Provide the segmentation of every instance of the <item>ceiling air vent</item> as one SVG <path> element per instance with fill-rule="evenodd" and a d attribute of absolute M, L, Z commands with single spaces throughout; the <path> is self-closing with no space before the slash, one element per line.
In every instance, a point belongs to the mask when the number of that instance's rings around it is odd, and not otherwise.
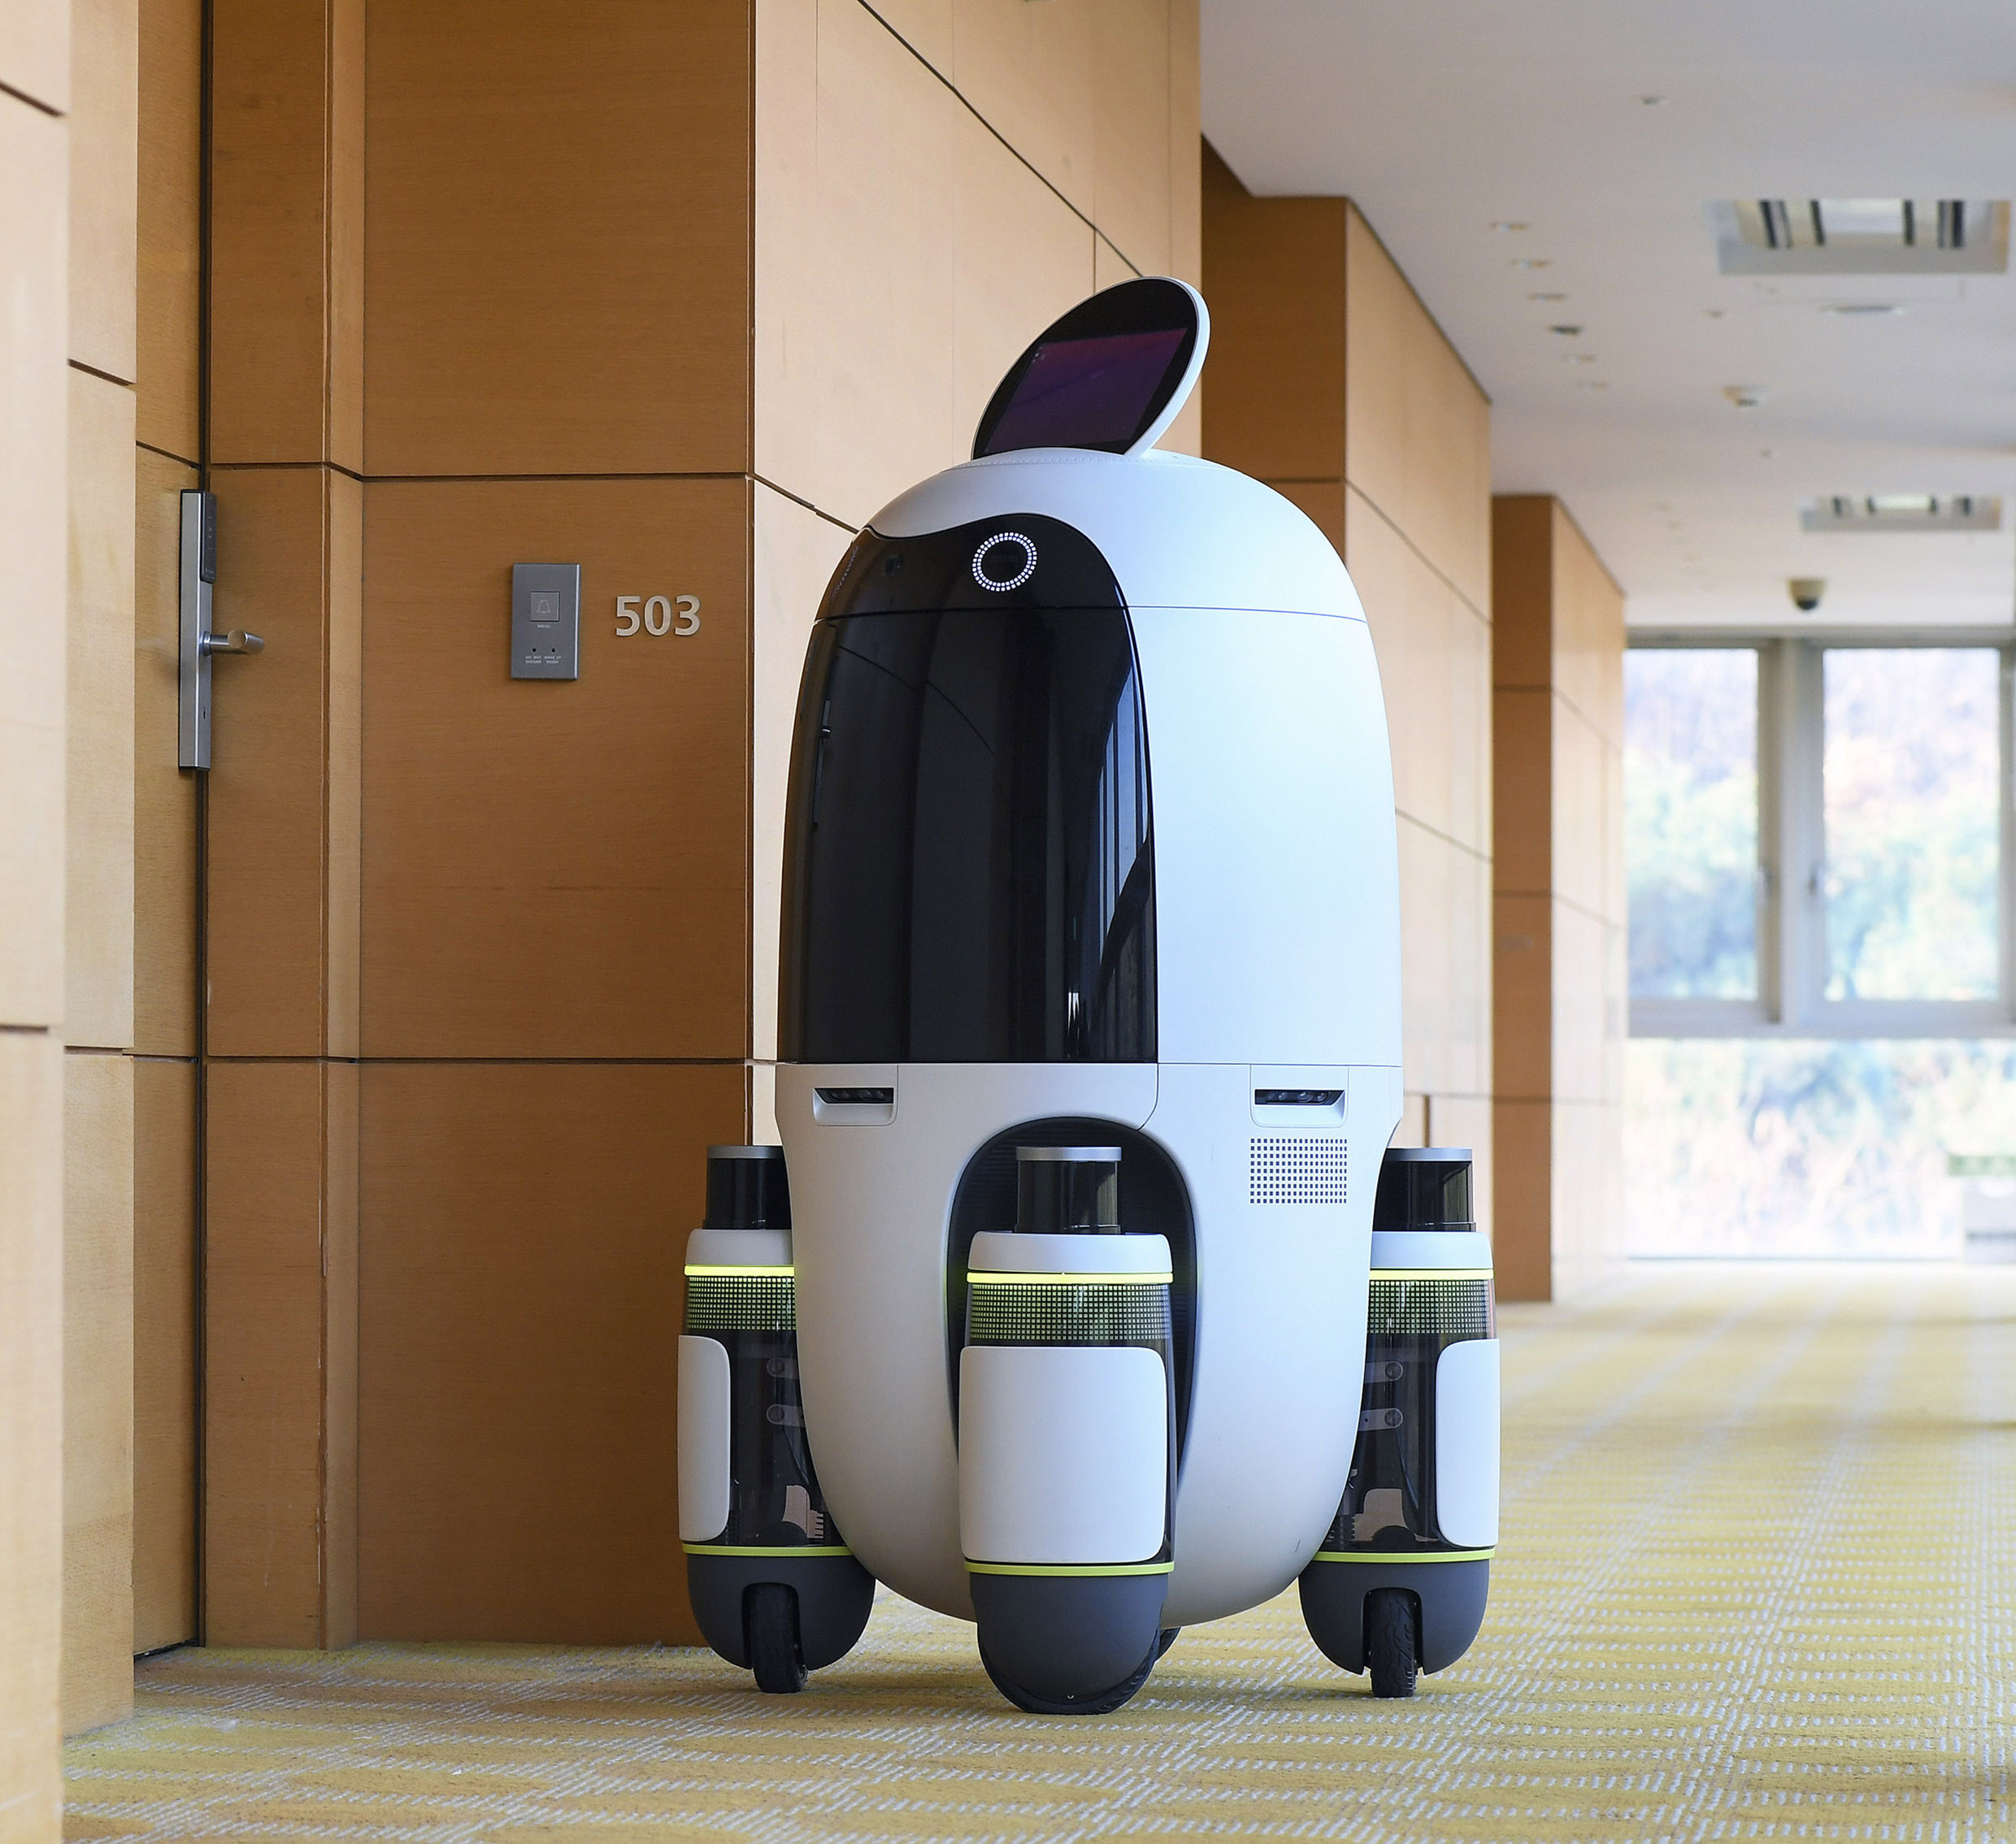
<path fill-rule="evenodd" d="M 1888 276 L 2005 272 L 2008 264 L 2009 203 L 1981 200 L 1826 199 L 1717 202 L 1708 207 L 1723 274 L 1756 276 L 1835 275 Z"/>
<path fill-rule="evenodd" d="M 2001 528 L 2001 502 L 2000 497 L 1910 495 L 1830 497 L 1801 507 L 1801 528 L 1809 532 L 1988 532 Z"/>

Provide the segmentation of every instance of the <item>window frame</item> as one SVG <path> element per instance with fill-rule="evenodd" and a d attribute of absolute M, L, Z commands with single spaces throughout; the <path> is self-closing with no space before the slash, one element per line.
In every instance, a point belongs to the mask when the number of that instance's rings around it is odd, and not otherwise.
<path fill-rule="evenodd" d="M 1629 1035 L 1645 1038 L 1983 1039 L 2016 1037 L 2016 643 L 2006 630 L 1827 630 L 1794 635 L 1739 631 L 1631 634 L 1631 650 L 1751 650 L 1757 655 L 1757 995 L 1753 1000 L 1629 997 Z M 1831 1000 L 1826 997 L 1823 654 L 1829 650 L 1923 649 L 1992 650 L 1997 654 L 1999 756 L 1998 996 L 1992 1000 Z"/>

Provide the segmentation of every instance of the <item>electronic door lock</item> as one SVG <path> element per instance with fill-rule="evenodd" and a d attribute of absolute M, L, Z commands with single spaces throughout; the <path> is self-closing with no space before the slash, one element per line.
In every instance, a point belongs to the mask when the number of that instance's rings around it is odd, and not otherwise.
<path fill-rule="evenodd" d="M 249 655 L 262 652 L 264 642 L 260 636 L 238 628 L 219 633 L 211 628 L 216 549 L 216 497 L 206 492 L 185 490 L 180 495 L 179 696 L 179 766 L 204 770 L 211 766 L 211 686 L 213 657 L 223 653 Z"/>

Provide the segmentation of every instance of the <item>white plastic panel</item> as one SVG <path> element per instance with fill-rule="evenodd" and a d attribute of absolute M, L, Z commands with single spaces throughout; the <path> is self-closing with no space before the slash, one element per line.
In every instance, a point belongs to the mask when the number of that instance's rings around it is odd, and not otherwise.
<path fill-rule="evenodd" d="M 1167 1380 L 1161 1356 L 1140 1347 L 978 1346 L 961 1353 L 959 1499 L 962 1547 L 971 1560 L 1052 1564 L 1128 1563 L 1153 1559 L 1163 1542 L 1167 1484 Z"/>
<path fill-rule="evenodd" d="M 1171 1253 L 1167 1239 L 1160 1234 L 981 1232 L 974 1237 L 967 1255 L 968 1272 L 1006 1272 L 1031 1273 L 1167 1274 L 1171 1270 Z"/>
<path fill-rule="evenodd" d="M 731 1502 L 730 1362 L 724 1346 L 711 1338 L 682 1334 L 679 1339 L 677 1410 L 680 1534 L 683 1542 L 704 1542 L 719 1536 L 728 1521 Z"/>
<path fill-rule="evenodd" d="M 703 1227 L 692 1231 L 684 1252 L 687 1264 L 697 1266 L 771 1266 L 788 1269 L 793 1261 L 789 1230 L 708 1230 Z"/>
<path fill-rule="evenodd" d="M 959 1538 L 958 1479 L 946 1343 L 945 1243 L 953 1193 L 969 1158 L 990 1136 L 1023 1120 L 1070 1114 L 1139 1127 L 1155 1108 L 1158 1073 L 1154 1065 L 945 1065 L 899 1068 L 897 1117 L 879 1131 L 831 1126 L 815 1117 L 813 1089 L 854 1084 L 859 1065 L 778 1065 L 776 1113 L 788 1156 L 793 1217 L 799 1349 L 808 1437 L 827 1503 L 852 1550 L 870 1572 L 908 1598 L 956 1617 L 973 1617 Z"/>
<path fill-rule="evenodd" d="M 1449 1542 L 1470 1549 L 1492 1547 L 1497 1541 L 1500 1486 L 1500 1344 L 1493 1339 L 1465 1341 L 1445 1348 L 1438 1362 L 1436 1382 L 1436 1440 L 1435 1460 L 1437 1515 L 1442 1536 Z"/>
<path fill-rule="evenodd" d="M 972 461 L 940 474 L 902 494 L 870 521 L 874 530 L 888 536 L 920 536 L 991 516 L 1040 514 L 1064 520 L 1089 538 L 1112 567 L 1130 610 L 1172 605 L 1216 610 L 1275 609 L 1364 619 L 1361 604 L 1336 550 L 1307 515 L 1272 488 L 1223 466 L 1161 450 L 1126 458 L 1074 449 L 1029 449 Z"/>
<path fill-rule="evenodd" d="M 1376 1231 L 1371 1241 L 1371 1267 L 1375 1271 L 1384 1269 L 1449 1269 L 1492 1270 L 1493 1265 L 1490 1240 L 1479 1231 Z"/>
<path fill-rule="evenodd" d="M 1399 886 L 1393 795 L 1382 691 L 1369 635 L 1362 624 L 1303 615 L 1136 607 L 1133 616 L 1152 764 L 1155 856 L 1158 1056 L 1162 1062 L 1302 1066 L 1400 1064 L 1401 1047 Z"/>

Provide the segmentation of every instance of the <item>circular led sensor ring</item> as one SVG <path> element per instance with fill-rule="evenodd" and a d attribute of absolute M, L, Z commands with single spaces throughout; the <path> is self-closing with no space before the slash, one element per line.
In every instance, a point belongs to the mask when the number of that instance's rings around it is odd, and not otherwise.
<path fill-rule="evenodd" d="M 1005 530 L 991 536 L 975 552 L 971 566 L 975 581 L 985 589 L 1003 593 L 1019 588 L 1032 578 L 1037 563 L 1037 552 L 1032 540 L 1021 532 Z M 983 560 L 996 548 L 1005 544 L 1019 546 L 1025 558 L 1019 573 L 1004 579 L 988 575 L 983 567 Z"/>

